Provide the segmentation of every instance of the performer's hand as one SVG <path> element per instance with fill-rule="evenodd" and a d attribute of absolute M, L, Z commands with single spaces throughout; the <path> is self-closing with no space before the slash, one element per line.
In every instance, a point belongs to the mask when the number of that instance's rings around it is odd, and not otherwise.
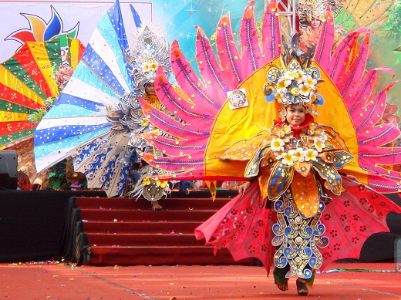
<path fill-rule="evenodd" d="M 251 183 L 249 182 L 245 182 L 245 183 L 239 186 L 238 190 L 239 194 L 244 194 L 244 193 L 249 187 Z"/>

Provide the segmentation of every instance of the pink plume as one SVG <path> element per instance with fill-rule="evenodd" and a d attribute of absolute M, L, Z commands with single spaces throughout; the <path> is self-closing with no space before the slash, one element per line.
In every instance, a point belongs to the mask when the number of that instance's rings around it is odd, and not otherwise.
<path fill-rule="evenodd" d="M 155 156 L 151 154 L 147 153 L 143 153 L 143 157 L 148 163 L 157 168 L 161 168 L 168 171 L 190 171 L 198 169 L 202 169 L 203 163 L 203 158 L 197 159 L 192 158 L 190 155 L 185 155 L 174 157 L 165 157 Z"/>
<path fill-rule="evenodd" d="M 201 149 L 205 149 L 206 147 L 206 143 L 208 139 L 208 137 L 199 136 L 199 137 L 189 140 L 177 139 L 173 139 L 169 137 L 161 136 L 159 134 L 152 132 L 145 134 L 145 138 L 151 140 L 157 140 L 164 144 L 171 144 L 172 148 L 176 148 L 178 144 L 180 148 L 181 147 L 185 148 Z"/>
<path fill-rule="evenodd" d="M 345 98 L 348 100 L 346 102 L 348 110 L 350 113 L 354 122 L 359 123 L 360 114 L 360 110 L 371 97 L 377 81 L 377 77 L 378 69 L 372 69 L 367 73 L 355 92 L 354 96 L 351 92 L 349 97 Z"/>
<path fill-rule="evenodd" d="M 401 148 L 399 147 L 381 147 L 373 149 L 371 149 L 371 151 L 365 147 L 366 148 L 361 150 L 368 150 L 366 154 L 360 154 L 360 158 L 364 158 L 365 165 L 370 165 L 374 166 L 377 164 L 387 164 L 385 165 L 400 164 L 401 162 Z M 397 173 L 398 179 L 400 179 L 400 176 L 398 172 Z"/>
<path fill-rule="evenodd" d="M 370 148 L 372 147 L 379 147 L 383 145 L 389 144 L 396 140 L 400 135 L 400 131 L 392 124 L 384 123 L 370 129 L 366 132 L 360 132 L 358 135 L 359 145 L 359 150 L 363 153 L 369 152 L 371 149 L 374 153 L 375 149 Z M 366 145 L 367 149 L 363 146 Z"/>
<path fill-rule="evenodd" d="M 160 67 L 157 71 L 157 76 L 155 79 L 155 90 L 159 100 L 170 112 L 179 117 L 179 118 L 192 126 L 202 128 L 210 128 L 213 123 L 212 117 L 206 111 L 203 115 L 194 103 L 191 103 L 185 99 L 179 96 L 173 87 L 170 83 L 165 77 L 163 72 Z"/>
<path fill-rule="evenodd" d="M 203 169 L 203 165 L 201 168 L 195 169 L 190 169 L 189 171 L 185 171 L 174 174 L 174 176 L 169 175 L 165 176 L 158 176 L 159 179 L 163 179 L 170 180 L 168 179 L 181 180 L 196 180 L 200 178 L 207 180 L 207 178 L 204 174 L 202 170 Z M 229 177 L 228 181 L 230 179 Z"/>
<path fill-rule="evenodd" d="M 327 71 L 331 79 L 336 83 L 339 76 L 346 70 L 346 66 L 348 62 L 350 57 L 350 53 L 359 36 L 359 32 L 352 32 L 346 37 L 344 39 L 337 48 L 332 57 L 331 62 Z"/>
<path fill-rule="evenodd" d="M 369 174 L 368 177 L 368 185 L 377 192 L 380 193 L 395 193 L 399 191 L 400 186 L 398 182 L 398 181 L 389 180 L 389 179 L 384 177 L 381 173 L 376 174 L 378 175 L 373 175 Z M 397 176 L 400 177 L 400 175 Z"/>
<path fill-rule="evenodd" d="M 221 65 L 223 69 L 224 76 L 230 84 L 228 85 L 236 87 L 243 80 L 247 77 L 242 73 L 240 66 L 240 57 L 234 41 L 231 26 L 230 16 L 226 15 L 221 18 L 218 25 L 217 29 L 216 40 L 216 46 Z"/>
<path fill-rule="evenodd" d="M 198 79 L 196 74 L 190 65 L 181 51 L 178 42 L 174 41 L 171 46 L 171 65 L 176 79 L 180 86 L 186 93 L 191 99 L 198 99 L 198 111 L 206 111 L 210 110 L 212 111 L 216 111 L 220 108 L 221 104 L 215 101 L 213 96 L 209 95 L 205 89 L 203 84 Z"/>
<path fill-rule="evenodd" d="M 361 112 L 363 121 L 359 123 L 354 123 L 356 127 L 357 133 L 361 130 L 365 130 L 365 127 L 371 127 L 378 123 L 381 119 L 383 115 L 385 108 L 386 98 L 388 90 L 397 82 L 392 82 L 377 94 L 372 101 L 368 102 L 366 106 L 364 106 Z"/>
<path fill-rule="evenodd" d="M 349 92 L 352 95 L 359 83 L 361 81 L 365 71 L 367 60 L 368 59 L 370 34 L 371 33 L 367 32 L 358 51 L 358 55 L 355 61 L 351 66 L 348 72 L 344 72 L 338 81 L 337 86 L 343 96 L 346 97 Z"/>
<path fill-rule="evenodd" d="M 333 47 L 334 41 L 334 22 L 332 13 L 329 5 L 326 14 L 326 22 L 324 22 L 321 33 L 319 42 L 317 46 L 315 51 L 314 58 L 325 71 L 327 71 L 329 67 L 331 56 L 331 52 Z"/>
<path fill-rule="evenodd" d="M 153 146 L 160 150 L 164 153 L 168 153 L 170 158 L 173 157 L 184 156 L 190 155 L 193 159 L 198 159 L 203 157 L 204 148 L 205 147 L 201 146 L 197 148 L 191 145 L 186 147 L 181 144 L 178 140 L 169 139 L 161 136 L 152 136 L 148 135 L 150 136 L 146 136 L 146 140 Z"/>
<path fill-rule="evenodd" d="M 264 64 L 271 61 L 279 56 L 281 52 L 280 46 L 281 44 L 281 39 L 279 22 L 278 17 L 272 9 L 271 9 L 270 5 L 267 5 L 265 11 L 263 23 L 262 28 L 262 39 L 264 59 Z"/>
<path fill-rule="evenodd" d="M 380 147 L 382 148 L 377 148 L 374 153 L 367 153 L 359 155 L 363 158 L 371 159 L 373 164 L 374 163 L 376 162 L 371 158 L 376 158 L 380 159 L 380 157 L 390 157 L 395 160 L 399 163 L 401 163 L 401 147 Z"/>
<path fill-rule="evenodd" d="M 235 88 L 235 86 L 228 87 L 224 79 L 223 73 L 221 68 L 218 64 L 210 44 L 209 40 L 204 33 L 202 29 L 198 27 L 197 35 L 196 40 L 196 56 L 199 70 L 202 76 L 205 85 L 210 85 L 209 89 L 213 90 L 215 93 L 215 100 L 221 104 L 225 101 L 227 92 Z"/>
<path fill-rule="evenodd" d="M 210 132 L 204 131 L 200 131 L 199 129 L 195 129 L 190 126 L 182 124 L 183 123 L 178 122 L 169 116 L 160 111 L 152 108 L 150 115 L 150 121 L 163 131 L 172 136 L 185 139 L 188 138 L 192 138 L 200 136 L 208 136 Z"/>
<path fill-rule="evenodd" d="M 254 0 L 251 0 L 245 10 L 242 19 L 240 32 L 242 56 L 241 54 L 241 64 L 243 73 L 247 77 L 260 67 L 262 63 L 262 58 L 255 21 L 254 16 Z"/>

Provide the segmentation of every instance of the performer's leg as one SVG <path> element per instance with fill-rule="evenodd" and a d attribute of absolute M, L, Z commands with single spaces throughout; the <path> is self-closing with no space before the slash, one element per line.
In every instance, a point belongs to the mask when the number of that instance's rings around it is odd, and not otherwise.
<path fill-rule="evenodd" d="M 290 270 L 290 266 L 288 264 L 286 267 L 281 269 L 276 267 L 275 267 L 273 271 L 274 281 L 277 286 L 280 290 L 284 291 L 288 290 L 288 278 L 285 277 L 286 273 Z"/>
<path fill-rule="evenodd" d="M 154 211 L 159 211 L 163 209 L 163 207 L 157 202 L 159 201 L 151 201 L 152 209 Z"/>
<path fill-rule="evenodd" d="M 316 270 L 314 269 L 312 269 L 312 274 L 311 278 L 310 278 L 306 280 L 306 284 L 310 287 L 314 286 L 313 285 L 316 273 Z"/>
<path fill-rule="evenodd" d="M 312 287 L 314 282 L 316 272 L 314 269 L 312 272 L 312 277 L 308 279 L 306 279 L 298 278 L 296 282 L 297 287 L 298 295 L 303 296 L 307 296 L 309 292 L 308 287 Z"/>

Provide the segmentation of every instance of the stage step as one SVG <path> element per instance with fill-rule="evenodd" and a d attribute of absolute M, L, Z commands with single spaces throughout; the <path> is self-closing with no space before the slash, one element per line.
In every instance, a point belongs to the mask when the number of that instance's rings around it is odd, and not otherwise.
<path fill-rule="evenodd" d="M 192 245 L 196 244 L 201 246 L 205 244 L 205 241 L 196 241 L 193 233 L 188 233 L 184 234 L 180 233 L 173 233 L 165 234 L 159 233 L 155 234 L 143 233 L 122 233 L 118 234 L 106 233 L 92 233 L 88 235 L 88 240 L 90 244 L 98 246 L 105 246 L 109 245 L 118 246 L 131 246 L 133 247 L 139 245 L 160 246 L 160 247 L 164 246 L 185 245 Z"/>
<path fill-rule="evenodd" d="M 109 210 L 87 209 L 81 209 L 81 217 L 84 222 L 89 221 L 111 221 L 115 222 L 136 221 L 170 221 L 179 220 L 198 221 L 200 222 L 205 220 L 213 214 L 216 210 L 165 210 L 156 212 L 151 210 L 135 209 L 113 209 Z"/>
<path fill-rule="evenodd" d="M 82 209 L 98 209 L 102 210 L 115 209 L 144 209 L 149 210 L 151 206 L 150 202 L 144 199 L 113 198 L 78 198 L 77 201 L 77 205 Z M 230 200 L 226 198 L 219 198 L 214 201 L 209 198 L 176 198 L 172 199 L 168 198 L 160 201 L 160 203 L 164 209 L 218 209 L 220 208 Z"/>
<path fill-rule="evenodd" d="M 198 193 L 192 198 L 179 196 L 159 201 L 164 210 L 155 212 L 151 210 L 150 203 L 143 199 L 136 200 L 123 198 L 76 198 L 75 203 L 80 217 L 76 241 L 81 252 L 79 256 L 83 263 L 95 265 L 155 265 L 200 264 L 204 265 L 211 264 L 235 264 L 228 250 L 219 250 L 217 256 L 213 256 L 213 248 L 205 245 L 205 240 L 197 241 L 193 233 L 195 228 L 205 221 L 232 198 L 232 193 L 224 198 L 218 198 L 213 202 L 209 195 Z"/>
<path fill-rule="evenodd" d="M 134 222 L 115 222 L 93 221 L 88 222 L 84 222 L 83 224 L 85 232 L 90 233 L 113 233 L 117 234 L 124 233 L 147 233 L 151 234 L 156 233 L 193 233 L 194 228 L 196 228 L 199 224 L 199 222 L 189 221 L 156 221 L 146 222 L 142 221 Z"/>
<path fill-rule="evenodd" d="M 219 251 L 217 256 L 213 256 L 213 248 L 205 246 L 170 246 L 166 245 L 164 246 L 92 246 L 90 251 L 92 252 L 90 263 L 93 265 L 175 265 L 179 264 L 184 265 L 220 265 L 235 264 L 228 251 L 224 250 Z"/>

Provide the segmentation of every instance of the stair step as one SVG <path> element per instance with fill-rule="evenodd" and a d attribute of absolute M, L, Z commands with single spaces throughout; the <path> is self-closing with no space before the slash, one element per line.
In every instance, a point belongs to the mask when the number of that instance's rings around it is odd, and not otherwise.
<path fill-rule="evenodd" d="M 234 262 L 227 250 L 223 249 L 219 251 L 217 256 L 213 256 L 213 248 L 205 246 L 134 246 L 119 247 L 107 246 L 91 246 L 91 258 L 90 263 L 93 265 L 175 265 L 179 264 L 188 265 L 229 264 L 234 264 Z"/>
<path fill-rule="evenodd" d="M 90 221 L 94 220 L 99 221 L 111 221 L 115 222 L 126 221 L 158 221 L 162 220 L 169 221 L 178 220 L 203 221 L 210 217 L 210 216 L 217 211 L 213 210 L 165 210 L 156 212 L 149 210 L 116 209 L 112 210 L 83 209 L 81 210 L 81 217 L 83 221 Z"/>
<path fill-rule="evenodd" d="M 189 194 L 185 194 L 185 193 L 173 190 L 171 194 L 167 197 L 172 198 L 190 198 L 188 199 L 197 198 L 211 198 L 211 194 L 209 190 L 206 188 L 207 189 L 202 189 L 198 191 L 192 190 L 191 189 Z M 227 198 L 234 197 L 238 194 L 238 190 L 228 190 L 217 188 L 216 193 L 216 197 L 219 198 Z"/>
<path fill-rule="evenodd" d="M 236 193 L 225 194 L 225 198 L 217 199 L 213 202 L 205 191 L 189 195 L 175 194 L 170 198 L 160 200 L 163 210 L 155 212 L 151 210 L 150 203 L 143 199 L 115 198 L 76 198 L 76 204 L 79 209 L 83 227 L 76 227 L 81 228 L 86 235 L 89 248 L 85 244 L 82 250 L 91 265 L 191 265 L 195 264 L 200 265 L 222 265 L 235 264 L 228 250 L 222 248 L 215 257 L 211 246 L 204 246 L 205 240 L 197 241 L 194 236 L 194 230 L 234 197 Z M 249 264 L 249 260 L 241 263 Z"/>
<path fill-rule="evenodd" d="M 109 245 L 116 246 L 172 246 L 197 245 L 201 246 L 205 244 L 204 240 L 196 241 L 194 234 L 151 234 L 141 233 L 117 234 L 97 233 L 93 233 L 87 235 L 89 243 L 92 245 L 101 246 L 105 246 Z"/>
<path fill-rule="evenodd" d="M 89 221 L 83 223 L 83 228 L 85 232 L 89 234 L 94 233 L 114 233 L 118 234 L 125 233 L 147 233 L 151 234 L 156 233 L 193 233 L 194 229 L 202 223 L 198 221 L 175 221 L 143 222 L 140 221 L 136 222 L 123 222 Z"/>
<path fill-rule="evenodd" d="M 76 199 L 77 206 L 83 209 L 100 209 L 104 210 L 113 209 L 141 209 L 150 210 L 152 205 L 148 201 L 144 199 L 116 198 L 109 198 L 89 197 L 81 198 L 81 197 Z M 224 198 L 213 201 L 209 198 L 167 198 L 159 201 L 160 205 L 165 209 L 176 209 L 180 210 L 185 209 L 218 209 L 227 203 L 230 199 Z"/>

